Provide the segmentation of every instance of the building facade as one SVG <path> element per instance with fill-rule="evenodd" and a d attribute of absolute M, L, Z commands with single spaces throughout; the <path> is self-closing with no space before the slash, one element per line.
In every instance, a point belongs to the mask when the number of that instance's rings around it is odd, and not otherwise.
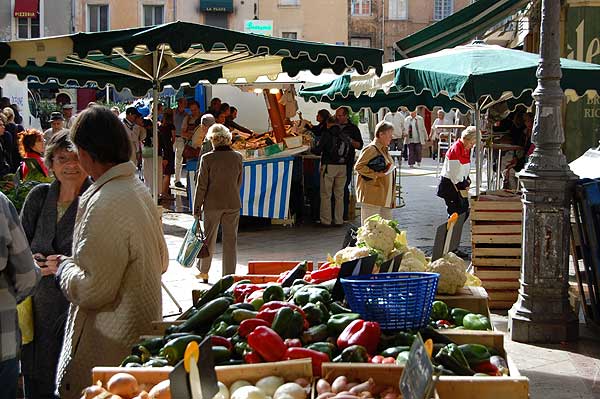
<path fill-rule="evenodd" d="M 71 0 L 4 0 L 0 8 L 0 40 L 7 40 L 26 39 L 68 34 L 73 30 Z"/>
<path fill-rule="evenodd" d="M 272 21 L 273 36 L 343 45 L 348 43 L 348 15 L 347 0 L 260 0 L 259 9 L 259 16 L 260 20 Z"/>
<path fill-rule="evenodd" d="M 348 41 L 350 45 L 365 47 L 372 47 L 384 49 L 385 53 L 385 61 L 392 61 L 394 57 L 393 44 L 399 40 L 446 17 L 472 3 L 472 0 L 348 0 Z"/>

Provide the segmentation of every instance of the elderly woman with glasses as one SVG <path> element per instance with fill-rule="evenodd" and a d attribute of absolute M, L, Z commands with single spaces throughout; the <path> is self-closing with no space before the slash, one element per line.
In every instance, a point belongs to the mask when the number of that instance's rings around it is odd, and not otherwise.
<path fill-rule="evenodd" d="M 47 144 L 44 159 L 45 165 L 57 179 L 52 184 L 40 184 L 32 189 L 25 200 L 21 214 L 21 218 L 25 233 L 37 264 L 41 269 L 43 277 L 33 297 L 34 329 L 34 340 L 22 348 L 22 370 L 25 381 L 25 395 L 30 398 L 50 398 L 54 396 L 56 371 L 64 334 L 64 329 L 69 303 L 57 286 L 54 279 L 57 268 L 56 260 L 49 260 L 55 255 L 71 255 L 75 220 L 80 196 L 92 183 L 87 174 L 82 168 L 74 146 L 68 136 L 68 131 L 64 130 L 53 136 Z"/>
<path fill-rule="evenodd" d="M 223 248 L 222 269 L 223 275 L 234 274 L 237 262 L 237 232 L 241 205 L 240 190 L 242 182 L 242 173 L 243 169 L 242 156 L 231 149 L 232 136 L 229 130 L 222 124 L 214 124 L 209 128 L 207 136 L 212 144 L 213 150 L 202 155 L 200 162 L 194 204 L 194 215 L 199 218 L 204 217 L 204 226 L 210 257 L 202 258 L 199 262 L 200 275 L 196 276 L 208 283 L 208 274 L 215 249 L 218 227 L 222 226 L 222 236 Z"/>

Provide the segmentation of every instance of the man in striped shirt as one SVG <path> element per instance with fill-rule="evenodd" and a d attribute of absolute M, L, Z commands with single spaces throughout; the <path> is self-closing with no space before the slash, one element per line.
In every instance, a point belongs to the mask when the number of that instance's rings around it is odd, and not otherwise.
<path fill-rule="evenodd" d="M 22 301 L 28 296 L 32 294 L 41 277 L 40 269 L 34 263 L 31 251 L 16 210 L 12 204 L 4 194 L 0 193 L 0 381 L 2 381 L 2 388 L 0 388 L 0 399 L 16 397 L 18 373 L 18 354 L 21 340 L 17 316 L 16 304 Z"/>

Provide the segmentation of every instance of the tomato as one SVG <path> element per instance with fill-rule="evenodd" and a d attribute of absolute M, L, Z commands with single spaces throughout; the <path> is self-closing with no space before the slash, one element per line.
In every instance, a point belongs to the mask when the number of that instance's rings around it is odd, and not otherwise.
<path fill-rule="evenodd" d="M 393 357 L 384 357 L 381 363 L 384 364 L 394 364 L 396 363 L 396 359 Z"/>

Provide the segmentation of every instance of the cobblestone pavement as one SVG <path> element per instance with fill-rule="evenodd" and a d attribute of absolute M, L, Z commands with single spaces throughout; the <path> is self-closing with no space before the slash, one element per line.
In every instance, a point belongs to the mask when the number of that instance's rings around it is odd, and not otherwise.
<path fill-rule="evenodd" d="M 505 335 L 505 346 L 522 374 L 530 378 L 530 397 L 535 398 L 600 398 L 600 350 L 599 335 L 582 326 L 579 342 L 560 345 L 533 346 L 513 342 Z M 249 260 L 306 260 L 320 261 L 340 249 L 347 228 L 322 228 L 312 224 L 289 227 L 273 225 L 259 226 L 241 226 L 238 237 L 238 274 L 246 274 Z M 435 196 L 437 184 L 435 164 L 431 159 L 425 159 L 421 169 L 402 169 L 401 181 L 405 206 L 393 211 L 394 216 L 407 231 L 410 245 L 425 248 L 432 246 L 435 229 L 447 219 L 443 201 Z M 191 289 L 207 288 L 195 279 L 196 269 L 183 269 L 175 260 L 185 232 L 192 222 L 191 216 L 179 213 L 166 213 L 163 218 L 165 234 L 170 254 L 170 268 L 163 277 L 164 283 L 184 310 L 191 306 Z M 221 248 L 218 244 L 209 275 L 211 281 L 216 281 L 221 275 Z M 495 326 L 499 331 L 506 331 L 507 321 L 505 312 L 491 315 Z M 163 311 L 166 316 L 177 312 L 177 307 L 163 290 Z M 469 248 L 470 236 L 469 227 L 465 226 L 461 246 Z"/>

